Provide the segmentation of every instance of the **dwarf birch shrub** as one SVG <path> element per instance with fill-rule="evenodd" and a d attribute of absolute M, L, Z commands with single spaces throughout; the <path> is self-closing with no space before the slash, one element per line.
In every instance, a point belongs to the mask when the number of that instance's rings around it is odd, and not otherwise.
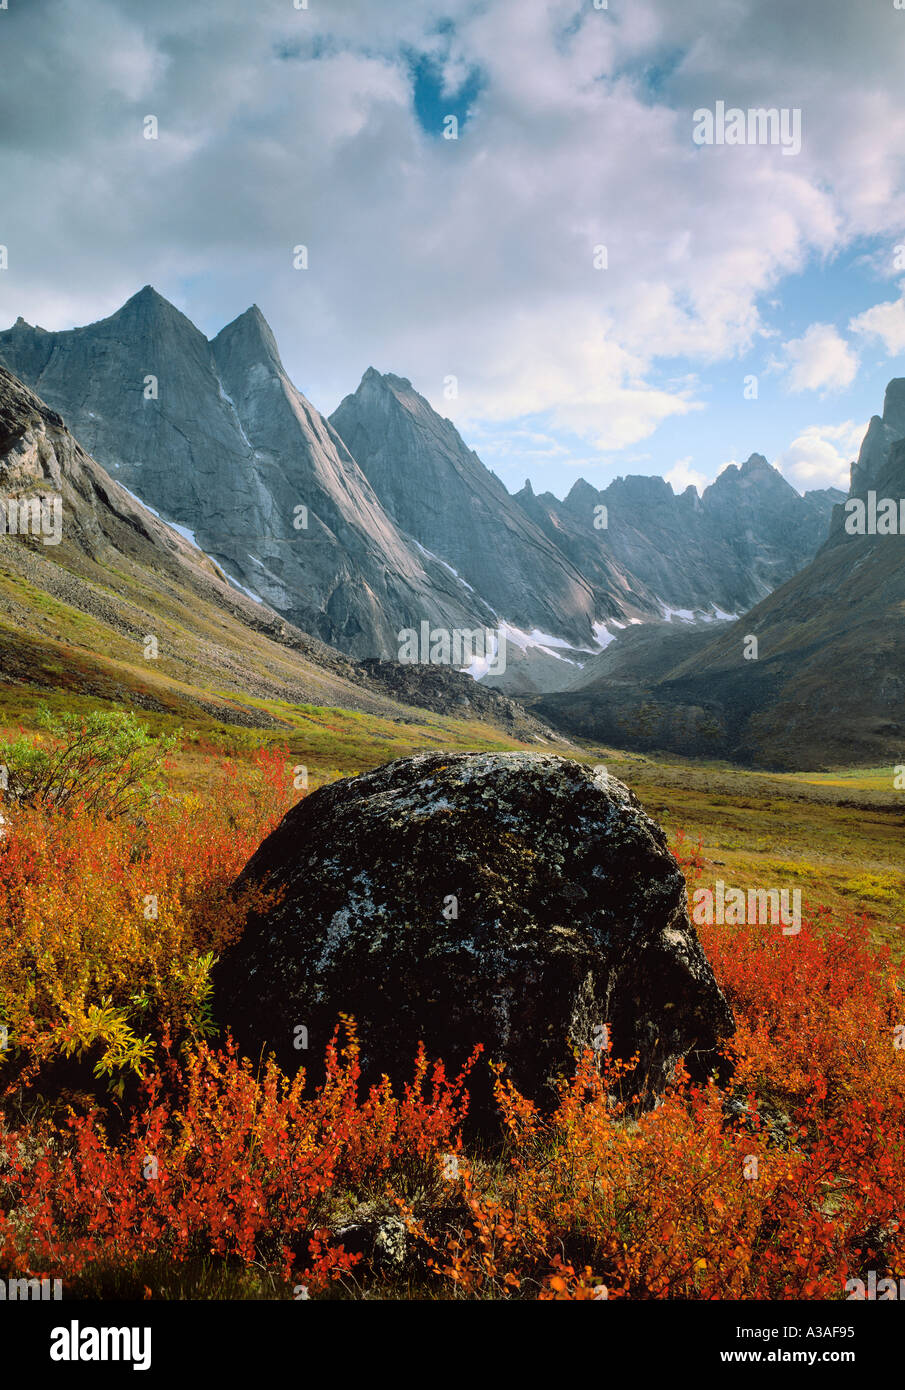
<path fill-rule="evenodd" d="M 43 733 L 33 738 L 21 734 L 16 740 L 0 742 L 0 764 L 6 768 L 6 795 L 15 802 L 56 811 L 78 805 L 90 814 L 111 818 L 140 813 L 158 798 L 163 788 L 163 761 L 179 744 L 179 734 L 155 740 L 130 710 L 95 711 L 86 716 L 53 712 L 42 706 L 37 721 Z"/>

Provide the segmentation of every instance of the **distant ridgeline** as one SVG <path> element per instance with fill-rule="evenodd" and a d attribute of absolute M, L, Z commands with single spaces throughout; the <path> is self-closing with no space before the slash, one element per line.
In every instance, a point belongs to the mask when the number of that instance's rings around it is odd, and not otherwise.
<path fill-rule="evenodd" d="M 633 633 L 588 665 L 569 691 L 534 701 L 535 712 L 569 732 L 634 747 L 660 748 L 784 768 L 900 764 L 905 743 L 905 378 L 888 383 L 882 416 L 873 416 L 851 473 L 850 496 L 833 507 L 827 539 L 809 563 L 731 625 L 707 637 L 697 631 L 653 642 Z"/>

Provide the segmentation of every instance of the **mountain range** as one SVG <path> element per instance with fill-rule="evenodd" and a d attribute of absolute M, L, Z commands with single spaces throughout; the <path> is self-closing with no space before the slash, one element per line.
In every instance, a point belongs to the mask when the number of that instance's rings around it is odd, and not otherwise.
<path fill-rule="evenodd" d="M 830 511 L 845 495 L 837 489 L 814 490 L 801 496 L 762 455 L 753 454 L 740 466 L 730 463 L 700 495 L 691 484 L 678 497 L 663 477 L 620 477 L 599 491 L 580 478 L 561 503 L 549 492 L 536 497 L 528 482 L 515 498 L 568 555 L 590 570 L 601 551 L 601 531 L 595 528 L 595 518 L 606 517 L 606 558 L 624 574 L 633 576 L 639 593 L 658 595 L 662 608 L 734 615 L 743 612 L 791 576 L 825 539 Z"/>
<path fill-rule="evenodd" d="M 123 703 L 180 718 L 259 728 L 292 728 L 280 713 L 285 704 L 338 707 L 399 722 L 411 720 L 413 707 L 478 720 L 532 743 L 549 741 L 549 732 L 511 701 L 458 672 L 358 662 L 300 631 L 272 610 L 235 589 L 212 559 L 146 508 L 89 456 L 70 433 L 61 417 L 0 364 L 0 493 L 4 535 L 0 535 L 0 667 L 4 694 L 14 713 L 20 693 L 64 692 L 67 697 Z"/>
<path fill-rule="evenodd" d="M 820 491 L 801 496 L 760 455 L 725 470 L 700 499 L 692 487 L 678 496 L 662 478 L 621 477 L 600 492 L 579 479 L 563 502 L 527 487 L 514 496 L 405 378 L 371 369 L 327 420 L 287 378 L 274 337 L 255 305 L 210 339 L 148 285 L 111 316 L 82 328 L 51 333 L 20 320 L 0 335 L 0 361 L 63 417 L 84 449 L 124 487 L 188 537 L 243 591 L 313 637 L 355 658 L 396 658 L 402 629 L 490 629 L 506 637 L 506 671 L 487 681 L 516 695 L 560 690 L 625 627 L 676 615 L 689 620 L 727 620 L 805 566 L 822 540 L 839 493 Z"/>
<path fill-rule="evenodd" d="M 535 711 L 573 734 L 641 748 L 658 748 L 783 768 L 816 768 L 849 764 L 874 765 L 903 760 L 905 749 L 905 484 L 905 378 L 895 378 L 887 387 L 882 415 L 872 417 L 857 460 L 852 465 L 849 498 L 833 509 L 829 535 L 811 562 L 709 641 L 699 632 L 660 640 L 655 629 L 629 636 L 584 668 L 567 693 L 550 694 L 531 703 Z M 900 522 L 896 532 L 856 532 L 856 502 L 869 520 L 871 494 L 875 512 L 884 499 L 894 504 Z"/>
<path fill-rule="evenodd" d="M 165 299 L 148 286 L 112 316 L 88 327 L 50 334 L 20 322 L 1 337 L 0 360 L 65 418 L 84 449 L 127 489 L 185 531 L 238 585 L 305 631 L 354 656 L 395 655 L 397 629 L 425 619 L 441 627 L 492 621 L 492 615 L 438 562 L 420 554 L 384 511 L 368 482 L 331 426 L 286 378 L 272 334 L 259 310 L 253 306 L 210 341 Z"/>
<path fill-rule="evenodd" d="M 0 658 L 10 681 L 53 677 L 84 693 L 164 708 L 201 707 L 231 722 L 268 723 L 256 699 L 314 701 L 375 710 L 463 705 L 538 739 L 554 726 L 562 736 L 782 767 L 884 761 L 905 735 L 901 711 L 905 682 L 905 538 L 900 534 L 854 534 L 847 523 L 853 502 L 905 497 L 905 379 L 892 380 L 852 467 L 849 497 L 834 488 L 799 494 L 761 454 L 725 468 L 707 489 L 676 492 L 662 478 L 620 477 L 601 490 L 578 478 L 563 501 L 526 486 L 514 496 L 406 378 L 370 368 L 327 420 L 289 380 L 268 324 L 254 305 L 210 340 L 164 298 L 147 286 L 113 315 L 87 327 L 51 333 L 20 320 L 0 334 L 0 484 L 7 495 L 43 489 L 62 498 L 69 521 L 58 546 L 29 536 L 4 547 L 0 573 Z M 490 628 L 506 641 L 506 670 L 475 683 L 453 671 L 399 665 L 400 632 Z M 151 667 L 140 647 L 153 633 L 166 659 Z M 529 715 L 503 696 L 514 694 L 530 705 Z"/>

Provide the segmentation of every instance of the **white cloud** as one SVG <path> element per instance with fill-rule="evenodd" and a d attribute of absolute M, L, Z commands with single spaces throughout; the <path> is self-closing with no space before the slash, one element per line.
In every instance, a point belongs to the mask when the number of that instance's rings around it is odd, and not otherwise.
<path fill-rule="evenodd" d="M 618 345 L 614 326 L 608 324 L 602 332 L 599 316 L 583 302 L 564 298 L 555 313 L 551 304 L 531 311 L 513 304 L 496 322 L 481 321 L 482 343 L 476 343 L 469 332 L 470 350 L 440 359 L 432 377 L 423 370 L 412 380 L 440 413 L 453 416 L 458 427 L 473 435 L 481 422 L 500 422 L 542 414 L 550 427 L 585 439 L 601 450 L 618 449 L 647 438 L 664 419 L 700 408 L 687 389 L 663 390 L 646 382 L 647 361 Z M 456 375 L 458 395 L 451 401 L 443 397 L 443 380 L 449 375 Z M 425 355 L 413 338 L 410 351 L 414 360 Z"/>
<path fill-rule="evenodd" d="M 816 323 L 809 326 L 802 338 L 788 340 L 783 346 L 788 371 L 787 380 L 788 389 L 794 393 L 809 391 L 828 391 L 845 388 L 851 384 L 857 374 L 859 363 L 857 355 L 848 345 L 832 324 Z"/>
<path fill-rule="evenodd" d="M 850 463 L 857 455 L 867 425 L 849 420 L 837 426 L 811 426 L 802 431 L 775 461 L 776 466 L 790 482 L 802 492 L 816 488 L 837 487 L 847 491 L 850 478 Z"/>
<path fill-rule="evenodd" d="M 656 377 L 660 358 L 682 373 L 737 357 L 767 336 L 760 311 L 785 277 L 869 234 L 899 239 L 905 222 L 905 114 L 900 95 L 905 29 L 884 6 L 852 6 L 849 0 L 638 1 L 601 11 L 573 0 L 419 0 L 330 0 L 297 12 L 287 0 L 220 0 L 215 9 L 168 0 L 137 8 L 128 0 L 59 0 L 50 23 L 47 5 L 16 5 L 4 14 L 4 80 L 0 94 L 4 184 L 17 194 L 5 203 L 2 234 L 11 263 L 0 279 L 0 313 L 63 328 L 108 314 L 148 280 L 211 333 L 256 301 L 274 328 L 290 373 L 322 409 L 331 409 L 370 364 L 404 374 L 459 426 L 539 416 L 601 449 L 625 448 L 699 405 L 698 385 L 663 388 Z M 803 149 L 794 160 L 771 148 L 697 148 L 691 139 L 693 109 L 725 97 L 741 105 L 790 104 L 803 107 Z M 414 114 L 410 51 L 435 58 L 451 91 L 467 72 L 480 71 L 483 85 L 457 142 L 424 132 Z M 831 390 L 854 379 L 856 356 L 827 324 L 788 345 L 792 390 Z M 856 330 L 899 342 L 898 320 L 875 307 Z M 158 143 L 141 139 L 141 120 L 151 112 L 161 121 Z M 309 246 L 310 270 L 292 271 L 291 247 Z M 445 401 L 441 382 L 451 373 L 460 379 L 458 400 Z M 608 247 L 608 270 L 593 269 L 593 247 Z"/>
<path fill-rule="evenodd" d="M 691 484 L 701 493 L 710 481 L 704 474 L 691 468 L 692 456 L 687 456 L 677 460 L 674 465 L 664 476 L 666 481 L 670 483 L 676 493 L 681 493 Z"/>
<path fill-rule="evenodd" d="M 905 353 L 905 297 L 897 300 L 879 303 L 851 320 L 849 326 L 850 330 L 869 338 L 878 338 L 882 341 L 889 357 Z"/>

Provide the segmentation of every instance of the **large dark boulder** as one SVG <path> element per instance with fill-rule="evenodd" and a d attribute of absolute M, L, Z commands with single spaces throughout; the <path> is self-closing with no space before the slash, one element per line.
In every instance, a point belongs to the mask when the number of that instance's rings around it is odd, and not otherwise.
<path fill-rule="evenodd" d="M 629 1086 L 661 1091 L 676 1060 L 686 1055 L 700 1070 L 713 1066 L 718 1043 L 735 1025 L 689 920 L 684 880 L 663 834 L 624 785 L 599 770 L 544 753 L 418 755 L 322 788 L 294 807 L 256 852 L 237 882 L 282 891 L 280 903 L 253 919 L 216 969 L 216 1012 L 251 1056 L 272 1047 L 283 1064 L 311 1066 L 314 1074 L 341 1011 L 358 1021 L 365 1078 L 409 1079 L 419 1039 L 452 1070 L 481 1042 L 488 1058 L 505 1062 L 515 1085 L 543 1105 L 553 1100 L 556 1080 L 574 1068 L 573 1048 L 598 1047 L 606 1024 L 617 1056 L 639 1058 Z M 487 1069 L 472 1088 L 476 1103 L 487 1106 Z"/>

